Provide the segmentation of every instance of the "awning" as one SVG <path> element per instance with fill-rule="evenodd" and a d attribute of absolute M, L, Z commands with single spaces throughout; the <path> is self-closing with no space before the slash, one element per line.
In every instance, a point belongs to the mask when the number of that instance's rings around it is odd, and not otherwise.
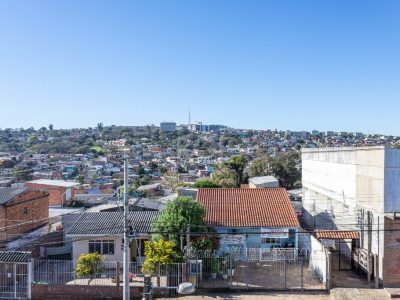
<path fill-rule="evenodd" d="M 357 231 L 343 230 L 316 230 L 314 231 L 316 239 L 359 239 L 360 237 L 359 232 Z"/>

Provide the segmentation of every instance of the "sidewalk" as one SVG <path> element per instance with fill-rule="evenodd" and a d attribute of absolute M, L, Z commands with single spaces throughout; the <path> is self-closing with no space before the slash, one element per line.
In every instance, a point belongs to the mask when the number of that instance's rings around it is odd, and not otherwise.
<path fill-rule="evenodd" d="M 319 300 L 386 300 L 391 299 L 387 291 L 383 289 L 369 289 L 347 288 L 336 288 L 331 290 L 330 294 L 303 293 L 299 292 L 291 293 L 293 292 L 269 292 L 259 293 L 261 292 L 254 293 L 248 292 L 250 293 L 241 292 L 243 293 L 209 293 L 202 295 L 185 296 L 172 298 L 173 299 L 198 300 L 276 300 Z"/>

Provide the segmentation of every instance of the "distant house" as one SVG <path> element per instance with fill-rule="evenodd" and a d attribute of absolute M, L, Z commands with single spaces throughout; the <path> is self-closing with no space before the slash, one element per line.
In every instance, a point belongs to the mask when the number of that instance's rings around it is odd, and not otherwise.
<path fill-rule="evenodd" d="M 197 201 L 203 205 L 206 211 L 205 221 L 208 226 L 214 228 L 220 235 L 220 251 L 240 251 L 245 257 L 248 249 L 287 248 L 292 248 L 296 249 L 298 244 L 297 231 L 300 226 L 285 189 L 281 188 L 257 189 L 241 189 L 237 188 L 229 189 L 224 188 L 220 189 L 198 189 Z"/>
<path fill-rule="evenodd" d="M 156 183 L 152 184 L 139 186 L 136 190 L 137 192 L 144 193 L 148 196 L 164 196 L 164 191 L 161 187 L 161 184 L 159 183 Z"/>
<path fill-rule="evenodd" d="M 16 239 L 22 235 L 48 223 L 49 213 L 48 202 L 49 204 L 49 192 L 35 190 L 24 187 L 25 188 L 12 188 L 6 187 L 4 188 L 0 188 L 0 241 L 4 242 L 8 240 Z"/>
<path fill-rule="evenodd" d="M 279 182 L 275 177 L 271 176 L 260 176 L 258 177 L 253 177 L 249 179 L 249 188 L 278 188 L 279 186 Z"/>
<path fill-rule="evenodd" d="M 41 179 L 27 182 L 26 185 L 30 188 L 40 190 L 46 190 L 49 194 L 49 206 L 63 206 L 74 197 L 76 187 L 80 186 L 77 182 L 73 182 L 60 180 L 53 180 Z"/>
<path fill-rule="evenodd" d="M 115 261 L 123 261 L 122 245 L 123 237 L 123 213 L 119 212 L 89 212 L 83 213 L 79 219 L 75 223 L 67 232 L 66 237 L 72 239 L 73 259 L 77 259 L 81 254 L 97 252 L 102 255 L 104 260 Z M 144 261 L 144 241 L 151 239 L 151 224 L 155 218 L 159 215 L 159 211 L 134 211 L 129 213 L 130 227 L 137 238 L 130 242 L 130 247 L 131 261 Z"/>

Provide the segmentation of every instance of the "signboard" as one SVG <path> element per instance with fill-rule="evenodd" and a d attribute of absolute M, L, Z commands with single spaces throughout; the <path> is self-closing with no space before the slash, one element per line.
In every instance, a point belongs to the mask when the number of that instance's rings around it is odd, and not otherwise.
<path fill-rule="evenodd" d="M 335 240 L 327 239 L 321 239 L 321 244 L 325 246 L 327 248 L 335 248 Z"/>
<path fill-rule="evenodd" d="M 288 238 L 289 236 L 289 229 L 287 228 L 267 228 L 261 227 L 261 238 Z"/>
<path fill-rule="evenodd" d="M 243 244 L 244 242 L 244 236 L 242 235 L 221 235 L 220 243 L 223 244 Z"/>

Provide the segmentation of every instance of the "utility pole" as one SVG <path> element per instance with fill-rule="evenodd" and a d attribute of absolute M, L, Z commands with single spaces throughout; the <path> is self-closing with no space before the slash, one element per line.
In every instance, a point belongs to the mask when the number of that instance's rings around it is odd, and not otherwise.
<path fill-rule="evenodd" d="M 128 187 L 128 154 L 124 152 L 124 234 L 123 257 L 123 300 L 130 300 L 129 273 L 129 259 L 130 255 L 129 240 L 129 222 L 128 218 L 129 210 Z"/>

